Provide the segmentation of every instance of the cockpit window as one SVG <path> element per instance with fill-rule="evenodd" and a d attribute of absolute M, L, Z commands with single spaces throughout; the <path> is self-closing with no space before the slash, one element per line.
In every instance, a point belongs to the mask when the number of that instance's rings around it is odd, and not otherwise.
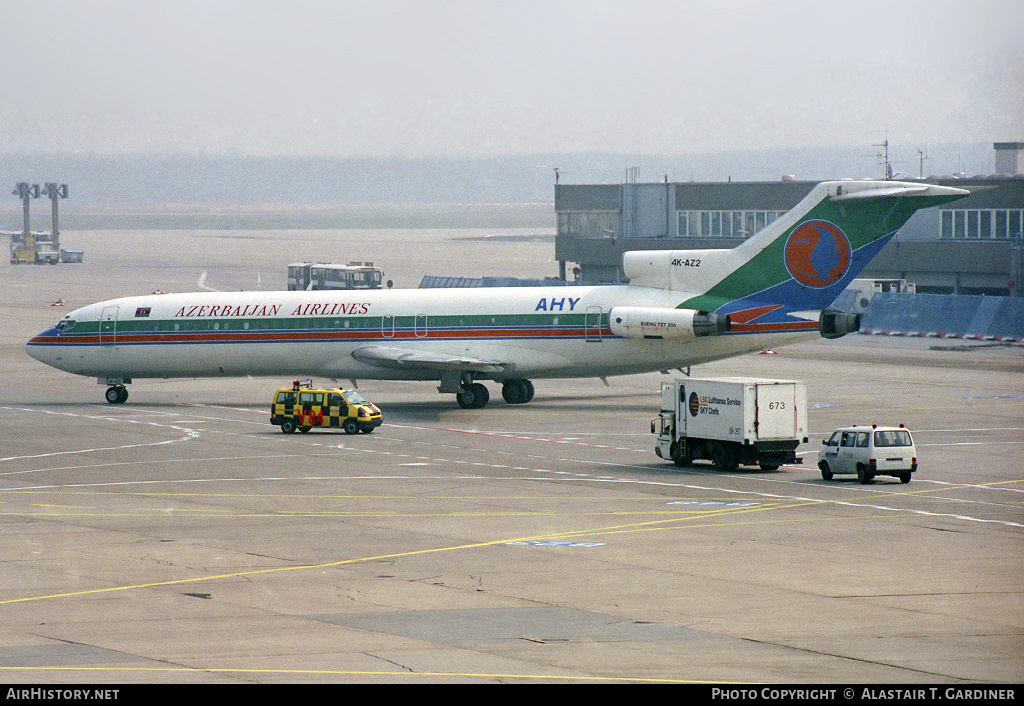
<path fill-rule="evenodd" d="M 75 320 L 67 319 L 63 319 L 54 327 L 62 332 L 66 332 L 73 328 L 76 324 Z"/>

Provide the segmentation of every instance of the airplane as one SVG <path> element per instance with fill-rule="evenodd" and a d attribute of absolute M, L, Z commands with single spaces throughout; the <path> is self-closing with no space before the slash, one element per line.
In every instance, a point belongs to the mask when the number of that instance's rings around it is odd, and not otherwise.
<path fill-rule="evenodd" d="M 916 211 L 969 196 L 967 190 L 922 183 L 885 181 L 834 181 L 817 184 L 794 208 L 733 249 L 630 251 L 623 254 L 623 269 L 629 284 L 581 286 L 444 289 L 165 293 L 111 299 L 76 309 L 26 343 L 28 355 L 59 370 L 90 377 L 107 386 L 108 403 L 125 403 L 133 379 L 235 376 L 315 376 L 356 381 L 363 379 L 439 381 L 438 391 L 455 394 L 460 408 L 483 409 L 491 395 L 482 380 L 500 383 L 506 403 L 525 404 L 534 398 L 533 379 L 613 376 L 677 369 L 816 337 L 836 338 L 859 329 L 859 315 L 829 308 L 838 295 Z"/>

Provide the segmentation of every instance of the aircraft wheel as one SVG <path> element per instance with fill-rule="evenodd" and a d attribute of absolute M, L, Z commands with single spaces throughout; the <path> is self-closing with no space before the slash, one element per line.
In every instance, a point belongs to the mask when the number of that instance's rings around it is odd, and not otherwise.
<path fill-rule="evenodd" d="M 456 398 L 460 407 L 464 409 L 479 409 L 484 408 L 489 400 L 489 393 L 486 387 L 480 383 L 472 383 L 463 390 L 456 394 Z"/>
<path fill-rule="evenodd" d="M 128 398 L 128 390 L 122 386 L 112 386 L 106 390 L 105 397 L 106 401 L 111 404 L 123 404 Z"/>
<path fill-rule="evenodd" d="M 280 425 L 281 431 L 286 434 L 294 433 L 297 427 L 295 421 L 290 419 L 285 419 L 287 420 L 282 421 Z"/>
<path fill-rule="evenodd" d="M 533 396 L 533 386 L 528 380 L 522 379 L 511 379 L 504 382 L 502 386 L 502 398 L 509 404 L 523 404 L 529 402 Z"/>
<path fill-rule="evenodd" d="M 534 398 L 535 393 L 535 389 L 533 383 L 529 380 L 524 379 L 523 381 L 527 389 L 527 396 L 526 401 L 527 403 L 531 402 Z"/>
<path fill-rule="evenodd" d="M 360 430 L 356 419 L 348 418 L 343 422 L 342 427 L 346 434 L 355 434 Z"/>

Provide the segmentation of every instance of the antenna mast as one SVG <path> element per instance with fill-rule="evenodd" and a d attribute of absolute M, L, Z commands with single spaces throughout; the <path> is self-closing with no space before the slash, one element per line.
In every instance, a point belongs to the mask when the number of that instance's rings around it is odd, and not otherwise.
<path fill-rule="evenodd" d="M 889 142 L 887 136 L 883 143 L 872 145 L 872 146 L 885 149 L 883 153 L 876 154 L 876 159 L 884 159 L 884 165 L 885 169 L 884 176 L 885 179 L 892 179 L 893 175 L 892 165 L 889 160 Z"/>

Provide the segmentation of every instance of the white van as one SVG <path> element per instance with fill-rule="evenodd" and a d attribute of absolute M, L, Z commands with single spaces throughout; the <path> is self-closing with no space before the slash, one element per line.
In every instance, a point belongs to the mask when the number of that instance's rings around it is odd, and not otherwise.
<path fill-rule="evenodd" d="M 837 474 L 856 474 L 860 484 L 869 483 L 875 476 L 886 475 L 899 478 L 902 483 L 908 483 L 917 468 L 916 450 L 911 433 L 901 425 L 897 427 L 873 426 L 852 426 L 835 430 L 829 439 L 823 441 L 823 448 L 819 451 L 818 463 L 823 479 L 830 480 Z"/>

